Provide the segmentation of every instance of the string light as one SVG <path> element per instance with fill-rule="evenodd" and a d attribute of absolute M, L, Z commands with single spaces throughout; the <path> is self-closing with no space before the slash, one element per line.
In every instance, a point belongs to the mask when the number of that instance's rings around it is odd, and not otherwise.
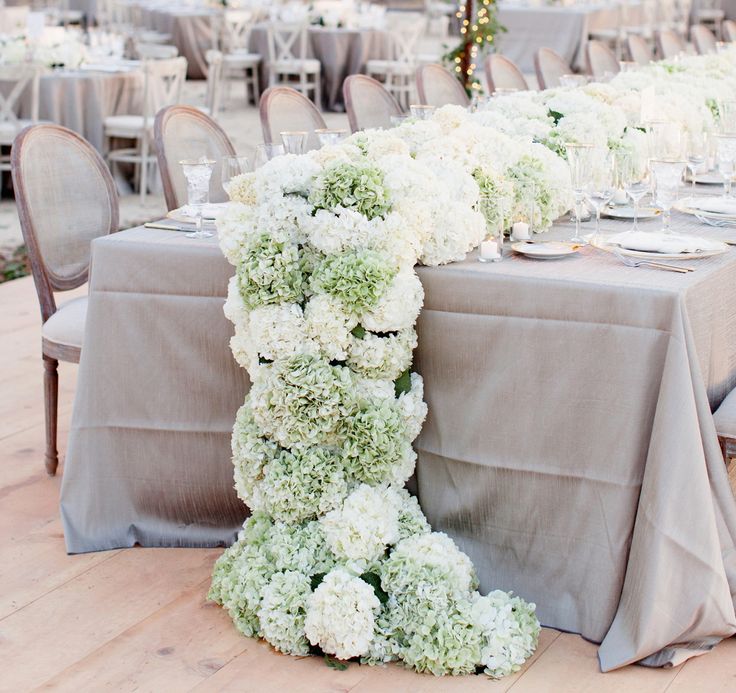
<path fill-rule="evenodd" d="M 460 0 L 455 15 L 459 21 L 461 38 L 459 45 L 444 56 L 445 61 L 452 65 L 455 73 L 469 92 L 482 90 L 480 83 L 474 75 L 479 63 L 479 50 L 493 45 L 497 33 L 506 29 L 499 24 L 496 15 L 496 0 Z"/>

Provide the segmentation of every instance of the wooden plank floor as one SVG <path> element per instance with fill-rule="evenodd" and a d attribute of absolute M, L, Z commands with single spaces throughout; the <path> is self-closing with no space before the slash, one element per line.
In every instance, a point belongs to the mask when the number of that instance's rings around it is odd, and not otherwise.
<path fill-rule="evenodd" d="M 544 629 L 537 654 L 518 675 L 496 682 L 478 676 L 450 679 L 419 675 L 395 666 L 371 668 L 353 665 L 343 672 L 326 668 L 320 659 L 279 656 L 266 644 L 238 636 L 225 613 L 205 600 L 210 571 L 219 550 L 131 549 L 67 557 L 58 512 L 60 477 L 47 478 L 42 466 L 44 437 L 41 379 L 39 315 L 32 281 L 28 278 L 0 285 L 0 304 L 4 318 L 0 331 L 0 690 L 14 693 L 39 688 L 68 691 L 217 691 L 362 692 L 486 691 L 541 692 L 625 691 L 678 693 L 736 691 L 736 638 L 721 643 L 715 651 L 675 669 L 657 670 L 634 666 L 604 675 L 599 673 L 595 646 L 577 636 Z M 77 367 L 61 364 L 60 449 L 65 450 Z"/>

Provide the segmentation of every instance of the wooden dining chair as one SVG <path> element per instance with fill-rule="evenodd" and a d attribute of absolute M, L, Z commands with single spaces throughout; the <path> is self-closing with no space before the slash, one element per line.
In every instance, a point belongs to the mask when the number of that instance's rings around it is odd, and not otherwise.
<path fill-rule="evenodd" d="M 683 41 L 674 31 L 667 29 L 662 29 L 655 32 L 655 42 L 659 59 L 670 59 L 684 53 L 686 48 Z"/>
<path fill-rule="evenodd" d="M 21 130 L 37 121 L 39 116 L 39 104 L 40 66 L 33 64 L 20 64 L 0 65 L 0 83 L 4 84 L 4 89 L 0 90 L 0 147 L 9 147 L 17 135 Z M 8 156 L 0 151 L 0 171 L 10 171 L 10 161 Z M 19 119 L 17 114 L 24 99 L 28 110 L 29 119 Z"/>
<path fill-rule="evenodd" d="M 421 65 L 416 72 L 416 80 L 418 93 L 421 104 L 431 105 L 438 108 L 450 104 L 466 107 L 471 103 L 464 88 L 456 76 L 449 70 L 438 63 Z"/>
<path fill-rule="evenodd" d="M 586 45 L 586 56 L 589 73 L 597 80 L 602 80 L 608 76 L 612 76 L 616 74 L 620 71 L 620 64 L 614 52 L 605 44 L 599 41 L 591 40 Z"/>
<path fill-rule="evenodd" d="M 168 210 L 176 209 L 187 203 L 187 186 L 180 164 L 182 160 L 198 159 L 203 156 L 216 162 L 211 179 L 210 198 L 212 202 L 226 201 L 227 197 L 221 183 L 221 160 L 227 156 L 235 156 L 236 152 L 230 140 L 224 131 L 214 120 L 197 108 L 181 105 L 165 107 L 157 113 L 154 123 L 154 138 L 157 158 L 163 185 L 165 199 Z"/>
<path fill-rule="evenodd" d="M 46 432 L 45 466 L 48 473 L 54 475 L 58 465 L 57 435 L 58 397 L 58 361 L 79 362 L 82 346 L 88 298 L 82 297 L 57 305 L 54 293 L 78 288 L 88 280 L 91 240 L 118 231 L 119 211 L 118 193 L 108 167 L 95 149 L 79 135 L 61 126 L 50 124 L 40 124 L 26 128 L 17 136 L 11 151 L 12 176 L 20 223 L 41 308 Z"/>
<path fill-rule="evenodd" d="M 732 457 L 736 456 L 736 390 L 732 390 L 727 396 L 713 415 L 720 446 L 724 459 L 727 464 Z"/>
<path fill-rule="evenodd" d="M 402 111 L 396 98 L 377 80 L 368 76 L 355 74 L 348 76 L 343 83 L 343 96 L 350 126 L 352 132 L 374 128 L 387 129 L 391 127 L 391 117 L 401 115 Z"/>
<path fill-rule="evenodd" d="M 560 86 L 560 80 L 563 75 L 569 75 L 573 73 L 573 69 L 560 55 L 550 48 L 542 47 L 535 53 L 534 60 L 535 70 L 540 89 L 548 89 Z"/>
<path fill-rule="evenodd" d="M 653 54 L 649 44 L 642 36 L 632 34 L 627 37 L 627 46 L 628 56 L 631 61 L 640 65 L 648 65 L 653 59 Z"/>
<path fill-rule="evenodd" d="M 267 27 L 268 55 L 267 62 L 269 86 L 277 86 L 289 82 L 308 99 L 310 92 L 314 95 L 314 103 L 321 104 L 321 64 L 319 60 L 308 57 L 308 25 L 303 23 L 268 22 Z"/>
<path fill-rule="evenodd" d="M 280 133 L 287 131 L 305 131 L 309 133 L 307 148 L 310 150 L 319 148 L 320 144 L 315 130 L 327 128 L 326 124 L 319 110 L 310 100 L 292 87 L 277 86 L 266 89 L 261 96 L 259 107 L 261 123 L 264 141 L 268 143 L 272 142 L 281 143 Z"/>
<path fill-rule="evenodd" d="M 698 54 L 703 55 L 716 53 L 716 37 L 710 29 L 703 25 L 693 25 L 691 28 L 691 40 Z"/>
<path fill-rule="evenodd" d="M 528 90 L 528 85 L 520 69 L 509 59 L 499 54 L 489 54 L 484 61 L 484 68 L 486 80 L 490 95 L 499 90 L 516 90 L 521 91 Z"/>
<path fill-rule="evenodd" d="M 736 41 L 736 21 L 728 19 L 723 22 L 722 27 L 722 37 L 724 41 L 728 42 L 732 42 Z"/>

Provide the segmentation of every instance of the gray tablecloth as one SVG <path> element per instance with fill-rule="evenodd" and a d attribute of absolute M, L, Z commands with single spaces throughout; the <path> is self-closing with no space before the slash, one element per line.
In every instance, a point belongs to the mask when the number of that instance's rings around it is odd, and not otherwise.
<path fill-rule="evenodd" d="M 104 120 L 107 116 L 140 113 L 143 88 L 143 75 L 139 69 L 127 72 L 57 71 L 45 75 L 40 79 L 39 112 L 40 119 L 62 125 L 82 135 L 97 149 L 102 152 L 104 148 Z M 31 103 L 27 100 L 21 103 L 20 118 L 30 117 L 29 107 Z"/>
<path fill-rule="evenodd" d="M 512 60 L 524 73 L 534 73 L 534 56 L 540 47 L 552 48 L 573 67 L 579 70 L 585 70 L 585 59 L 584 48 L 589 32 L 596 30 L 611 29 L 617 27 L 618 15 L 613 5 L 583 5 L 567 7 L 539 6 L 538 7 L 502 4 L 498 8 L 498 20 L 508 31 L 497 36 L 497 49 L 506 57 Z M 633 15 L 634 9 L 638 12 L 638 8 L 633 7 L 628 10 Z"/>
<path fill-rule="evenodd" d="M 537 603 L 541 622 L 601 642 L 600 659 L 605 670 L 646 658 L 649 664 L 676 663 L 735 632 L 733 594 L 736 590 L 736 512 L 710 413 L 736 381 L 736 252 L 692 262 L 698 269 L 689 276 L 623 266 L 613 257 L 587 247 L 579 255 L 559 262 L 539 262 L 513 256 L 490 266 L 473 261 L 419 270 L 426 292 L 415 364 L 424 376 L 430 415 L 417 444 L 419 500 L 435 528 L 451 534 L 476 563 L 483 590 L 500 586 Z M 235 413 L 248 387 L 247 379 L 228 353 L 229 324 L 221 313 L 230 269 L 213 242 L 188 240 L 173 232 L 136 229 L 94 242 L 88 319 L 60 503 L 68 551 L 79 552 L 142 544 L 152 546 L 202 546 L 230 542 L 245 514 L 233 491 L 228 438 Z"/>

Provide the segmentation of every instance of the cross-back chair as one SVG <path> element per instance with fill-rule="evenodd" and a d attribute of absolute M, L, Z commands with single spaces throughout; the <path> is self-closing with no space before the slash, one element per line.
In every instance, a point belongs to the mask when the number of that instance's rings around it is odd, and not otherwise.
<path fill-rule="evenodd" d="M 46 431 L 45 467 L 50 475 L 55 474 L 58 464 L 57 436 L 58 396 L 58 361 L 78 363 L 81 354 L 88 298 L 82 297 L 57 305 L 54 293 L 78 288 L 88 280 L 91 240 L 118 231 L 118 195 L 110 172 L 98 152 L 78 134 L 55 124 L 38 124 L 24 129 L 16 138 L 11 153 L 12 175 L 19 217 L 41 309 Z"/>
<path fill-rule="evenodd" d="M 6 89 L 0 91 L 0 146 L 10 146 L 18 133 L 24 128 L 38 120 L 39 114 L 39 89 L 40 67 L 32 64 L 15 64 L 11 65 L 0 65 L 0 81 Z M 23 98 L 27 99 L 30 119 L 21 119 L 16 115 L 20 110 L 20 105 Z M 10 171 L 10 158 L 6 155 L 0 155 L 0 171 Z"/>
<path fill-rule="evenodd" d="M 306 23 L 269 22 L 267 26 L 269 86 L 289 85 L 307 97 L 313 92 L 315 104 L 321 104 L 321 65 L 319 61 L 308 57 L 308 27 Z"/>
<path fill-rule="evenodd" d="M 220 45 L 223 52 L 224 76 L 228 81 L 228 98 L 232 75 L 242 76 L 244 80 L 246 103 L 252 98 L 253 103 L 257 105 L 260 94 L 259 75 L 259 67 L 263 57 L 258 53 L 254 53 L 249 50 L 252 30 L 255 22 L 255 13 L 246 9 L 225 11 L 221 28 Z"/>

